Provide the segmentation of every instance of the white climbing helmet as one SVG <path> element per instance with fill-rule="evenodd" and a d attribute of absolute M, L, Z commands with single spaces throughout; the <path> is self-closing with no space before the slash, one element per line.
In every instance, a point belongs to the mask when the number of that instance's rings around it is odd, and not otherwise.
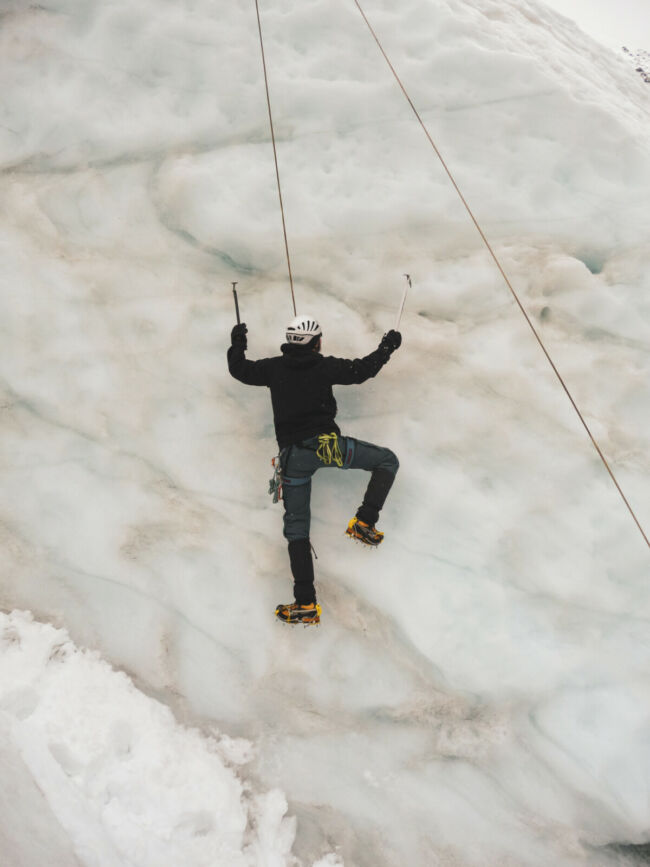
<path fill-rule="evenodd" d="M 286 331 L 286 338 L 288 343 L 293 344 L 308 344 L 314 337 L 322 335 L 322 331 L 320 326 L 314 318 L 308 315 L 301 315 L 294 318 L 288 325 Z"/>

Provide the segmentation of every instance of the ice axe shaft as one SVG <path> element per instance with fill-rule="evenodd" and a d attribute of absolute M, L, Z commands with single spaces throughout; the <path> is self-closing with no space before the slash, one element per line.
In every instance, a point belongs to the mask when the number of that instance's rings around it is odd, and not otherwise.
<path fill-rule="evenodd" d="M 406 281 L 402 297 L 401 302 L 397 316 L 395 326 L 395 330 L 398 331 L 408 291 L 408 289 L 412 286 L 411 279 L 409 274 L 404 274 Z"/>
<path fill-rule="evenodd" d="M 237 324 L 240 324 L 240 315 L 238 302 L 238 298 L 236 289 L 237 281 L 233 281 L 232 284 L 233 290 L 232 288 L 234 298 L 235 308 L 236 312 Z"/>

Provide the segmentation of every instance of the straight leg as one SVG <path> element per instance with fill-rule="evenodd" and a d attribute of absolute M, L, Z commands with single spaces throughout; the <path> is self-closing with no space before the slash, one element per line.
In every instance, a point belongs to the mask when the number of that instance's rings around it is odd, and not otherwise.
<path fill-rule="evenodd" d="M 302 606 L 316 602 L 316 596 L 314 584 L 314 574 L 311 544 L 308 538 L 295 540 L 289 541 L 288 547 L 291 569 L 294 580 L 294 601 Z"/>
<path fill-rule="evenodd" d="M 318 462 L 313 452 L 294 445 L 288 453 L 283 470 L 284 535 L 288 542 L 289 557 L 294 583 L 294 598 L 297 603 L 303 605 L 316 602 L 313 564 L 310 539 L 310 520 L 311 477 L 317 467 Z"/>

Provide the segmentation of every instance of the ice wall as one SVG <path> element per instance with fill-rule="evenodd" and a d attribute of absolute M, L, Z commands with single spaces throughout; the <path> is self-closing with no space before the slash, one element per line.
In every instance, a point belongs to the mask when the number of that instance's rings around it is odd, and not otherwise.
<path fill-rule="evenodd" d="M 415 282 L 403 323 L 404 345 L 376 381 L 338 394 L 344 432 L 391 446 L 402 460 L 399 478 L 382 520 L 387 542 L 374 556 L 345 543 L 342 533 L 364 487 L 360 474 L 317 479 L 312 532 L 324 621 L 319 632 L 286 633 L 272 621 L 273 606 L 291 593 L 279 511 L 264 495 L 274 447 L 268 395 L 230 380 L 224 358 L 233 319 L 230 280 L 238 280 L 252 357 L 274 353 L 291 313 L 253 9 L 239 5 L 70 2 L 12 4 L 1 19 L 0 228 L 2 447 L 0 602 L 54 621 L 172 703 L 181 717 L 254 738 L 260 748 L 254 771 L 261 784 L 283 788 L 298 819 L 297 854 L 312 859 L 332 839 L 350 864 L 570 864 L 615 857 L 603 845 L 647 839 L 648 552 L 351 2 L 261 4 L 298 304 L 322 321 L 326 353 L 355 356 L 370 351 L 393 321 L 405 270 Z M 648 408 L 650 142 L 646 86 L 625 63 L 538 2 L 381 1 L 367 12 L 646 527 L 650 524 Z"/>

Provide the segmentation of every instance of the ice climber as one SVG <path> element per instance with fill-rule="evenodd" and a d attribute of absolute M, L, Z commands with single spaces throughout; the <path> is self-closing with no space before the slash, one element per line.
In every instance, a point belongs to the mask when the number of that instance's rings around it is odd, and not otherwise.
<path fill-rule="evenodd" d="M 311 477 L 320 468 L 362 469 L 372 473 L 362 503 L 345 531 L 349 536 L 369 546 L 379 546 L 384 536 L 375 526 L 399 466 L 397 456 L 388 449 L 341 434 L 335 422 L 337 406 L 332 389 L 333 385 L 359 384 L 376 375 L 401 343 L 401 334 L 393 329 L 384 335 L 377 349 L 363 358 L 353 360 L 321 355 L 322 329 L 313 316 L 296 316 L 286 328 L 286 342 L 281 347 L 281 355 L 254 361 L 246 359 L 247 327 L 243 322 L 232 329 L 228 363 L 231 376 L 248 385 L 265 386 L 270 389 L 276 435 L 278 443 L 284 506 L 284 535 L 287 540 L 294 585 L 295 603 L 277 606 L 276 617 L 287 623 L 318 624 L 321 611 L 316 599 L 310 532 Z"/>

